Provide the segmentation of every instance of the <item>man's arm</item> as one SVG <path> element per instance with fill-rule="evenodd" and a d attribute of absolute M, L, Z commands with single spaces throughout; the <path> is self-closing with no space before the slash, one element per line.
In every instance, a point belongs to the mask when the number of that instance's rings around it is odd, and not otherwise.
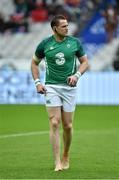
<path fill-rule="evenodd" d="M 81 75 L 87 70 L 89 66 L 87 56 L 85 55 L 79 58 L 80 64 L 78 71 L 82 74 Z"/>
<path fill-rule="evenodd" d="M 80 62 L 80 65 L 76 73 L 73 75 L 69 77 L 68 78 L 68 84 L 73 87 L 73 86 L 77 86 L 76 85 L 78 81 L 78 80 L 83 73 L 87 70 L 89 66 L 87 56 L 85 56 L 87 55 L 83 56 L 79 58 L 78 58 Z"/>
<path fill-rule="evenodd" d="M 45 94 L 46 92 L 45 86 L 42 85 L 39 78 L 39 72 L 40 74 L 39 70 L 39 66 L 38 68 L 39 62 L 42 60 L 38 61 L 36 61 L 33 57 L 31 64 L 31 70 L 32 74 L 36 87 L 38 93 Z"/>
<path fill-rule="evenodd" d="M 31 70 L 34 81 L 35 79 L 39 79 L 39 66 L 38 68 L 39 62 L 35 60 L 34 59 L 33 57 L 31 64 Z"/>

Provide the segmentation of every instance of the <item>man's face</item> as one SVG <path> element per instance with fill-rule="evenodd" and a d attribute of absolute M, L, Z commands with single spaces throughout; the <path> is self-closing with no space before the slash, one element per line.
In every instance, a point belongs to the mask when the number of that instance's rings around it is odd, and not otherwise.
<path fill-rule="evenodd" d="M 55 27 L 56 31 L 55 29 L 55 33 L 56 33 L 61 36 L 66 36 L 68 32 L 68 24 L 67 20 L 60 20 L 58 26 Z"/>

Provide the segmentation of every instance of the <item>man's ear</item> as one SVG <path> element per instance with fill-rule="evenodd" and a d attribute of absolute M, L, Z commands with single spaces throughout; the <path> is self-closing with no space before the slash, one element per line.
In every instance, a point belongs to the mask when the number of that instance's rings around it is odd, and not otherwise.
<path fill-rule="evenodd" d="M 57 32 L 56 27 L 55 25 L 53 28 L 53 31 Z"/>

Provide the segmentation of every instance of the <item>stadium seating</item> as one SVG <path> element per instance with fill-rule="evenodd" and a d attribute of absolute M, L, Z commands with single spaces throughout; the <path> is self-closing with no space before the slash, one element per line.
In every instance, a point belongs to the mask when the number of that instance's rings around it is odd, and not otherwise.
<path fill-rule="evenodd" d="M 31 13 L 31 17 L 34 22 L 43 22 L 47 20 L 48 18 L 48 13 L 46 9 L 42 9 L 38 10 L 33 10 Z"/>
<path fill-rule="evenodd" d="M 43 38 L 48 37 L 51 33 L 52 35 L 52 31 L 50 27 L 49 22 L 43 22 L 42 21 L 47 19 L 47 14 L 43 13 L 39 14 L 39 12 L 32 11 L 31 18 L 29 21 L 30 25 L 28 33 L 21 33 L 19 32 L 15 34 L 0 34 L 0 67 L 4 65 L 5 64 L 11 64 L 17 69 L 28 69 L 29 71 L 29 65 L 32 57 L 34 53 L 35 49 L 38 44 Z M 112 65 L 116 49 L 119 43 L 119 39 L 114 39 L 112 43 L 107 44 L 103 44 L 100 48 L 95 45 L 89 44 L 87 42 L 88 50 L 86 50 L 86 51 L 89 58 L 90 68 L 91 71 L 97 71 L 108 70 L 113 69 Z M 14 5 L 12 0 L 0 0 L 0 12 L 4 13 L 6 20 L 14 11 Z M 76 24 L 72 22 L 72 23 L 69 24 L 69 34 L 73 34 L 74 31 L 75 33 L 76 28 Z M 37 21 L 41 21 L 41 22 L 37 22 Z"/>
<path fill-rule="evenodd" d="M 2 12 L 2 13 L 5 17 L 6 21 L 8 19 L 11 14 L 13 14 L 15 9 L 14 4 L 12 0 L 0 0 L 0 12 Z"/>
<path fill-rule="evenodd" d="M 6 64 L 6 61 L 13 64 L 16 68 L 17 69 L 29 69 L 29 64 L 31 60 L 34 53 L 35 49 L 38 44 L 43 38 L 48 37 L 51 33 L 52 35 L 52 31 L 48 22 L 46 23 L 39 23 L 31 24 L 31 28 L 30 33 L 21 33 L 1 35 L 0 33 L 0 68 L 5 62 Z M 74 31 L 76 27 L 77 26 L 73 23 L 70 23 L 69 25 L 70 29 L 69 34 L 72 34 Z"/>
<path fill-rule="evenodd" d="M 108 44 L 104 44 L 99 50 L 92 58 L 90 62 L 90 70 L 93 71 L 98 71 L 113 70 L 113 66 L 112 66 L 114 59 L 116 51 L 119 45 L 119 38 L 115 38 L 112 42 Z"/>

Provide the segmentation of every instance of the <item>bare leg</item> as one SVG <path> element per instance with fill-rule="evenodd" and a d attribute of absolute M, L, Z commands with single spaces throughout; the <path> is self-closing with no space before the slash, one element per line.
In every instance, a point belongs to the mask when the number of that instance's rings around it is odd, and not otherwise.
<path fill-rule="evenodd" d="M 57 171 L 62 170 L 60 156 L 60 139 L 59 130 L 59 126 L 61 118 L 61 108 L 59 107 L 55 107 L 51 108 L 52 107 L 48 108 L 47 109 L 50 121 L 50 138 L 52 146 L 53 152 L 55 163 L 55 171 Z"/>
<path fill-rule="evenodd" d="M 73 113 L 71 112 L 66 112 L 62 111 L 62 117 L 63 133 L 63 137 L 64 149 L 62 159 L 62 168 L 64 169 L 68 169 L 69 167 L 69 153 L 72 137 L 72 130 L 73 132 L 72 125 Z"/>

